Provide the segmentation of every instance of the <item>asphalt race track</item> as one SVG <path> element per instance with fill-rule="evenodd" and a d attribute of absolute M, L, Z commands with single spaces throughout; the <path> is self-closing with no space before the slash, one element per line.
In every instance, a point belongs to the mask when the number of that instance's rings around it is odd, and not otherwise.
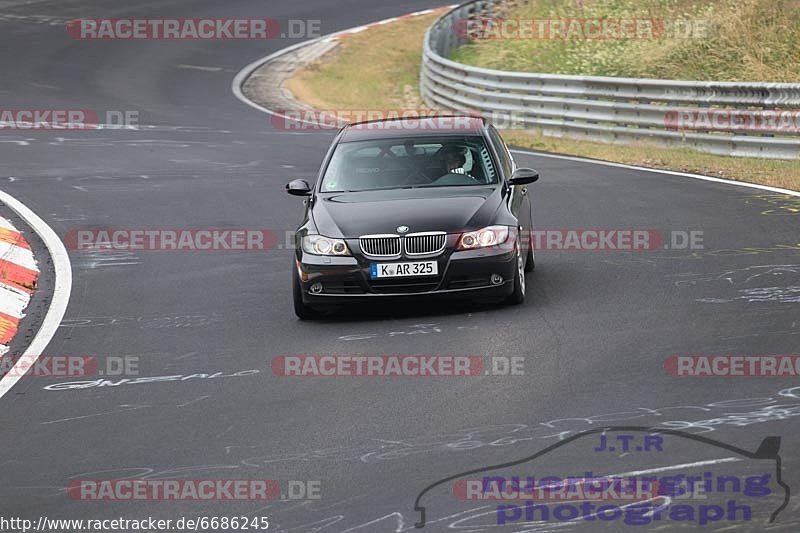
<path fill-rule="evenodd" d="M 62 22 L 76 17 L 268 17 L 276 19 L 320 19 L 322 34 L 447 3 L 430 0 L 187 1 L 183 0 L 120 2 L 49 0 L 28 3 L 0 0 L 1 108 L 137 110 L 139 130 L 0 130 L 0 185 L 29 207 L 62 236 L 78 228 L 265 228 L 276 233 L 280 247 L 269 251 L 146 252 L 116 253 L 70 251 L 74 279 L 68 312 L 46 353 L 138 358 L 142 377 L 179 376 L 186 378 L 135 384 L 108 377 L 115 384 L 82 388 L 52 385 L 77 379 L 22 379 L 0 402 L 0 516 L 29 518 L 171 518 L 209 516 L 269 516 L 271 531 L 390 532 L 414 529 L 416 496 L 427 486 L 454 474 L 527 457 L 566 436 L 606 425 L 670 427 L 754 451 L 766 436 L 780 436 L 784 478 L 794 496 L 773 525 L 775 530 L 798 531 L 800 483 L 800 385 L 795 378 L 679 378 L 666 374 L 663 362 L 673 354 L 797 355 L 800 337 L 800 200 L 766 191 L 663 174 L 518 153 L 517 162 L 540 170 L 542 179 L 532 186 L 536 226 L 549 229 L 588 228 L 703 232 L 703 249 L 635 252 L 540 250 L 523 307 L 415 303 L 360 310 L 315 322 L 299 322 L 291 311 L 290 275 L 293 253 L 282 244 L 300 220 L 302 203 L 283 192 L 290 178 L 314 177 L 334 132 L 284 132 L 231 94 L 231 80 L 244 65 L 298 41 L 78 41 L 68 35 Z M 272 357 L 294 354 L 451 354 L 524 359 L 524 374 L 454 378 L 289 378 L 272 373 Z M 84 501 L 65 494 L 70 479 L 275 479 L 319 482 L 319 498 L 275 501 Z M 601 455 L 568 446 L 538 460 L 527 471 L 564 477 L 576 469 L 608 474 L 661 468 L 680 473 L 711 471 L 750 475 L 771 470 L 730 450 L 665 437 L 664 452 Z M 497 531 L 492 502 L 459 502 L 442 493 L 427 500 L 427 531 Z M 618 530 L 619 523 L 508 525 L 502 531 Z M 776 502 L 753 503 L 753 521 L 733 523 L 738 531 L 760 531 Z"/>

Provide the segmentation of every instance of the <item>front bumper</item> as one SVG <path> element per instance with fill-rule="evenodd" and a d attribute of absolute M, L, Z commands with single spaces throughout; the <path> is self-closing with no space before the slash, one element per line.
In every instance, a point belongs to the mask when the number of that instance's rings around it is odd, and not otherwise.
<path fill-rule="evenodd" d="M 513 282 L 516 266 L 513 242 L 507 242 L 502 247 L 460 251 L 448 249 L 439 256 L 427 259 L 403 258 L 384 262 L 437 261 L 439 275 L 371 280 L 371 264 L 376 261 L 359 256 L 349 257 L 332 257 L 312 255 L 302 252 L 297 264 L 303 302 L 314 306 L 333 305 L 369 299 L 419 297 L 428 296 L 445 296 L 471 298 L 483 297 L 494 298 L 506 296 L 513 292 Z M 322 284 L 322 292 L 313 295 L 308 289 L 317 282 Z M 499 284 L 492 284 L 490 279 L 493 274 L 502 275 L 503 281 Z"/>

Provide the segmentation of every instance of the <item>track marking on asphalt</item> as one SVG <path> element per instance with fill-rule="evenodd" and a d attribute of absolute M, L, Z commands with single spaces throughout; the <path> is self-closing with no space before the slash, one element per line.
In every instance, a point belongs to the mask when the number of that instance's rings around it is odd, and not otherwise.
<path fill-rule="evenodd" d="M 214 67 L 194 65 L 184 64 L 178 64 L 176 68 L 183 69 L 190 69 L 211 72 L 218 72 L 224 70 L 220 67 Z"/>
<path fill-rule="evenodd" d="M 644 470 L 634 471 L 610 475 L 619 477 L 626 476 L 637 476 L 662 472 L 680 469 L 687 469 L 716 464 L 742 461 L 742 459 L 734 457 L 725 458 L 686 463 L 662 467 L 648 469 Z"/>
<path fill-rule="evenodd" d="M 758 189 L 800 197 L 800 192 L 774 187 L 751 183 L 736 181 L 697 174 L 676 171 L 664 170 L 650 168 L 618 163 L 588 159 L 575 156 L 570 156 L 517 149 L 511 148 L 511 152 L 527 155 L 586 163 L 634 170 L 661 174 L 678 176 L 731 185 Z"/>
<path fill-rule="evenodd" d="M 194 404 L 204 400 L 210 398 L 210 395 L 206 395 L 177 405 L 178 408 L 186 407 L 186 406 Z"/>
<path fill-rule="evenodd" d="M 44 425 L 75 421 L 90 418 L 109 415 L 117 415 L 128 411 L 132 411 L 140 409 L 154 407 L 149 405 L 124 405 L 126 404 L 118 406 L 123 409 L 121 409 L 80 416 L 64 418 L 50 421 L 41 422 L 40 424 Z"/>
<path fill-rule="evenodd" d="M 0 200 L 25 221 L 38 235 L 44 243 L 51 256 L 55 272 L 55 279 L 53 292 L 50 305 L 38 331 L 31 342 L 15 365 L 0 381 L 0 399 L 4 396 L 35 363 L 39 357 L 45 350 L 58 328 L 65 314 L 69 301 L 72 285 L 72 273 L 70 260 L 64 245 L 54 230 L 29 208 L 6 192 L 0 190 Z"/>

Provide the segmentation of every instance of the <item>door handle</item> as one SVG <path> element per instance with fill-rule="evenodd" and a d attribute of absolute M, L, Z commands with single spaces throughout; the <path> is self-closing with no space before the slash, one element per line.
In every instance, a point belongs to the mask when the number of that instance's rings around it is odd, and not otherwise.
<path fill-rule="evenodd" d="M 521 190 L 522 195 L 526 195 L 528 191 L 527 187 L 523 187 Z"/>

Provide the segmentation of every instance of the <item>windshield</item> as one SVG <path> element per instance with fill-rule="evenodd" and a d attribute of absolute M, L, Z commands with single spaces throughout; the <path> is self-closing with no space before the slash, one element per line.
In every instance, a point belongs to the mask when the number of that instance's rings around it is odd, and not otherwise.
<path fill-rule="evenodd" d="M 389 139 L 343 143 L 338 145 L 325 172 L 321 187 L 321 192 L 360 191 L 382 189 L 482 185 L 498 183 L 497 173 L 483 138 L 478 136 L 463 137 Z"/>

